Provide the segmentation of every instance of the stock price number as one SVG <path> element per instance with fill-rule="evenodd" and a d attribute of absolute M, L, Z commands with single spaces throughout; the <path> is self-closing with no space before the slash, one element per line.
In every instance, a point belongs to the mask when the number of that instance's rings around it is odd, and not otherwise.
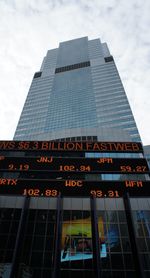
<path fill-rule="evenodd" d="M 19 170 L 28 171 L 29 169 L 29 165 L 27 164 L 13 165 L 15 164 L 10 164 L 9 163 L 8 168 L 10 171 Z"/>
<path fill-rule="evenodd" d="M 141 172 L 145 172 L 147 169 L 147 167 L 145 166 L 137 166 L 134 168 L 133 168 L 130 166 L 120 166 L 120 170 L 123 172 L 137 172 L 137 173 Z"/>
<path fill-rule="evenodd" d="M 116 191 L 110 190 L 109 190 L 106 192 L 104 192 L 100 190 L 92 190 L 91 189 L 90 194 L 97 198 L 105 198 L 103 197 L 115 198 L 119 197 L 119 195 L 118 191 L 114 190 Z"/>
<path fill-rule="evenodd" d="M 40 189 L 26 188 L 23 190 L 23 194 L 24 196 L 37 197 L 43 197 L 41 196 L 46 197 L 57 197 L 59 193 L 57 190 L 53 189 L 45 189 L 44 191 L 40 191 Z"/>
<path fill-rule="evenodd" d="M 80 172 L 85 171 L 91 171 L 91 169 L 89 165 L 88 166 L 84 165 L 79 166 L 79 169 L 75 169 L 77 168 L 73 165 L 60 165 L 60 166 L 59 170 L 62 171 L 82 171 Z"/>

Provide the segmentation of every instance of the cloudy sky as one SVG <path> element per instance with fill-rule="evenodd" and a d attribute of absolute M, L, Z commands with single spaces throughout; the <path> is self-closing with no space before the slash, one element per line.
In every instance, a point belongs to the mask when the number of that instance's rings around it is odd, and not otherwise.
<path fill-rule="evenodd" d="M 12 139 L 14 134 L 17 123 L 32 80 L 34 72 L 38 71 L 42 61 L 48 49 L 58 48 L 59 42 L 86 36 L 90 39 L 101 38 L 101 42 L 107 42 L 112 55 L 113 55 L 129 100 L 144 145 L 150 144 L 150 37 L 149 33 L 150 19 L 150 0 L 49 0 L 0 0 L 0 17 L 1 21 L 0 26 L 0 91 L 0 140 L 5 140 Z"/>

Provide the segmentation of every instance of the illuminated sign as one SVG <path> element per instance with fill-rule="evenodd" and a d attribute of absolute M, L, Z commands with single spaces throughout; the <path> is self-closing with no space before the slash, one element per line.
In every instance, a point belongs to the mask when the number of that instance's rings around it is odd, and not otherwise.
<path fill-rule="evenodd" d="M 71 223 L 68 218 L 67 221 L 63 221 L 62 228 L 62 232 L 61 253 L 61 262 L 74 261 L 88 260 L 93 258 L 92 245 L 92 235 L 91 218 L 89 217 L 90 218 L 78 219 L 80 218 L 71 221 Z M 102 217 L 98 217 L 98 223 L 99 233 L 100 237 L 99 238 L 101 248 L 100 253 L 101 258 L 103 258 L 107 256 L 105 240 L 104 231 L 104 222 Z"/>
<path fill-rule="evenodd" d="M 128 153 L 133 152 L 137 153 L 138 152 L 143 152 L 142 146 L 141 143 L 137 142 L 86 142 L 66 142 L 46 141 L 0 141 L 0 150 L 4 150 L 27 151 L 60 151 L 58 152 L 65 151 L 72 151 L 70 152 L 76 151 L 97 152 L 126 152 Z"/>
<path fill-rule="evenodd" d="M 130 196 L 150 196 L 150 181 L 138 181 L 134 180 L 116 181 L 107 181 L 73 180 L 44 180 L 18 179 L 0 178 L 0 194 L 19 195 L 38 197 L 44 196 L 45 197 L 57 197 L 60 192 L 62 196 L 90 196 L 92 195 L 98 198 L 103 198 L 107 197 L 112 198 L 122 197 L 126 192 L 129 192 Z"/>
<path fill-rule="evenodd" d="M 145 159 L 133 159 L 129 158 L 125 159 L 113 158 L 74 158 L 68 158 L 47 156 L 35 157 L 10 157 L 0 156 L 0 171 L 36 171 L 41 172 L 39 171 L 58 172 L 76 172 L 109 173 L 120 173 L 124 174 L 129 173 L 136 173 L 141 174 L 149 172 L 149 168 Z"/>

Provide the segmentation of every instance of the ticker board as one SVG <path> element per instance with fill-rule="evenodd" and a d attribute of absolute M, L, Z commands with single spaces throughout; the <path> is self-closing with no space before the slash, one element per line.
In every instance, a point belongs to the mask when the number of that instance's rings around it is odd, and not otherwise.
<path fill-rule="evenodd" d="M 36 197 L 56 197 L 60 194 L 63 196 L 81 196 L 79 197 L 89 196 L 93 195 L 98 198 L 106 198 L 104 197 L 115 198 L 121 197 L 127 192 L 129 192 L 130 196 L 146 196 L 146 197 L 150 196 L 150 181 L 138 181 L 134 180 L 116 181 L 101 181 L 79 180 L 47 180 L 33 179 L 35 180 L 27 179 L 16 179 L 0 178 L 0 194 L 18 195 Z"/>
<path fill-rule="evenodd" d="M 89 158 L 81 157 L 75 158 L 71 157 L 67 158 L 61 157 L 46 156 L 36 157 L 10 157 L 0 156 L 0 171 L 11 171 L 9 172 L 18 171 L 38 171 L 61 172 L 79 172 L 102 173 L 136 173 L 141 174 L 148 173 L 149 169 L 147 163 L 147 161 L 143 158 L 126 158 L 122 159 L 118 158 Z"/>
<path fill-rule="evenodd" d="M 123 153 L 124 152 L 129 153 L 133 152 L 137 153 L 139 152 L 143 152 L 142 144 L 139 142 L 95 142 L 90 141 L 76 142 L 67 142 L 47 141 L 0 141 L 0 150 L 19 151 L 45 151 L 62 152 L 60 151 L 67 152 L 79 152 L 83 151 L 88 152 L 119 152 Z"/>

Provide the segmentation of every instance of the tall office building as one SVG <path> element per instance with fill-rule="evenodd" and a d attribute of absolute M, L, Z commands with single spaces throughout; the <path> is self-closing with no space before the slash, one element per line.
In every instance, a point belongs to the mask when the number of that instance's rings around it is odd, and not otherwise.
<path fill-rule="evenodd" d="M 48 51 L 40 70 L 35 73 L 28 94 L 14 137 L 14 141 L 8 142 L 0 142 L 0 193 L 0 220 L 0 277 L 19 278 L 23 277 L 44 278 L 71 278 L 75 277 L 86 278 L 150 278 L 150 200 L 146 195 L 150 196 L 148 167 L 143 157 L 143 152 L 140 137 L 121 81 L 113 58 L 105 42 L 101 43 L 99 39 L 90 40 L 86 37 L 77 39 L 60 43 L 59 48 Z"/>
<path fill-rule="evenodd" d="M 14 138 L 16 140 L 47 140 L 74 137 L 98 135 L 100 140 L 120 140 L 118 139 L 127 140 L 140 141 L 140 137 L 123 87 L 114 61 L 107 47 L 106 43 L 101 43 L 99 39 L 90 40 L 86 37 L 61 43 L 58 49 L 49 50 L 43 61 L 40 71 L 35 73 L 20 119 L 16 131 Z"/>

